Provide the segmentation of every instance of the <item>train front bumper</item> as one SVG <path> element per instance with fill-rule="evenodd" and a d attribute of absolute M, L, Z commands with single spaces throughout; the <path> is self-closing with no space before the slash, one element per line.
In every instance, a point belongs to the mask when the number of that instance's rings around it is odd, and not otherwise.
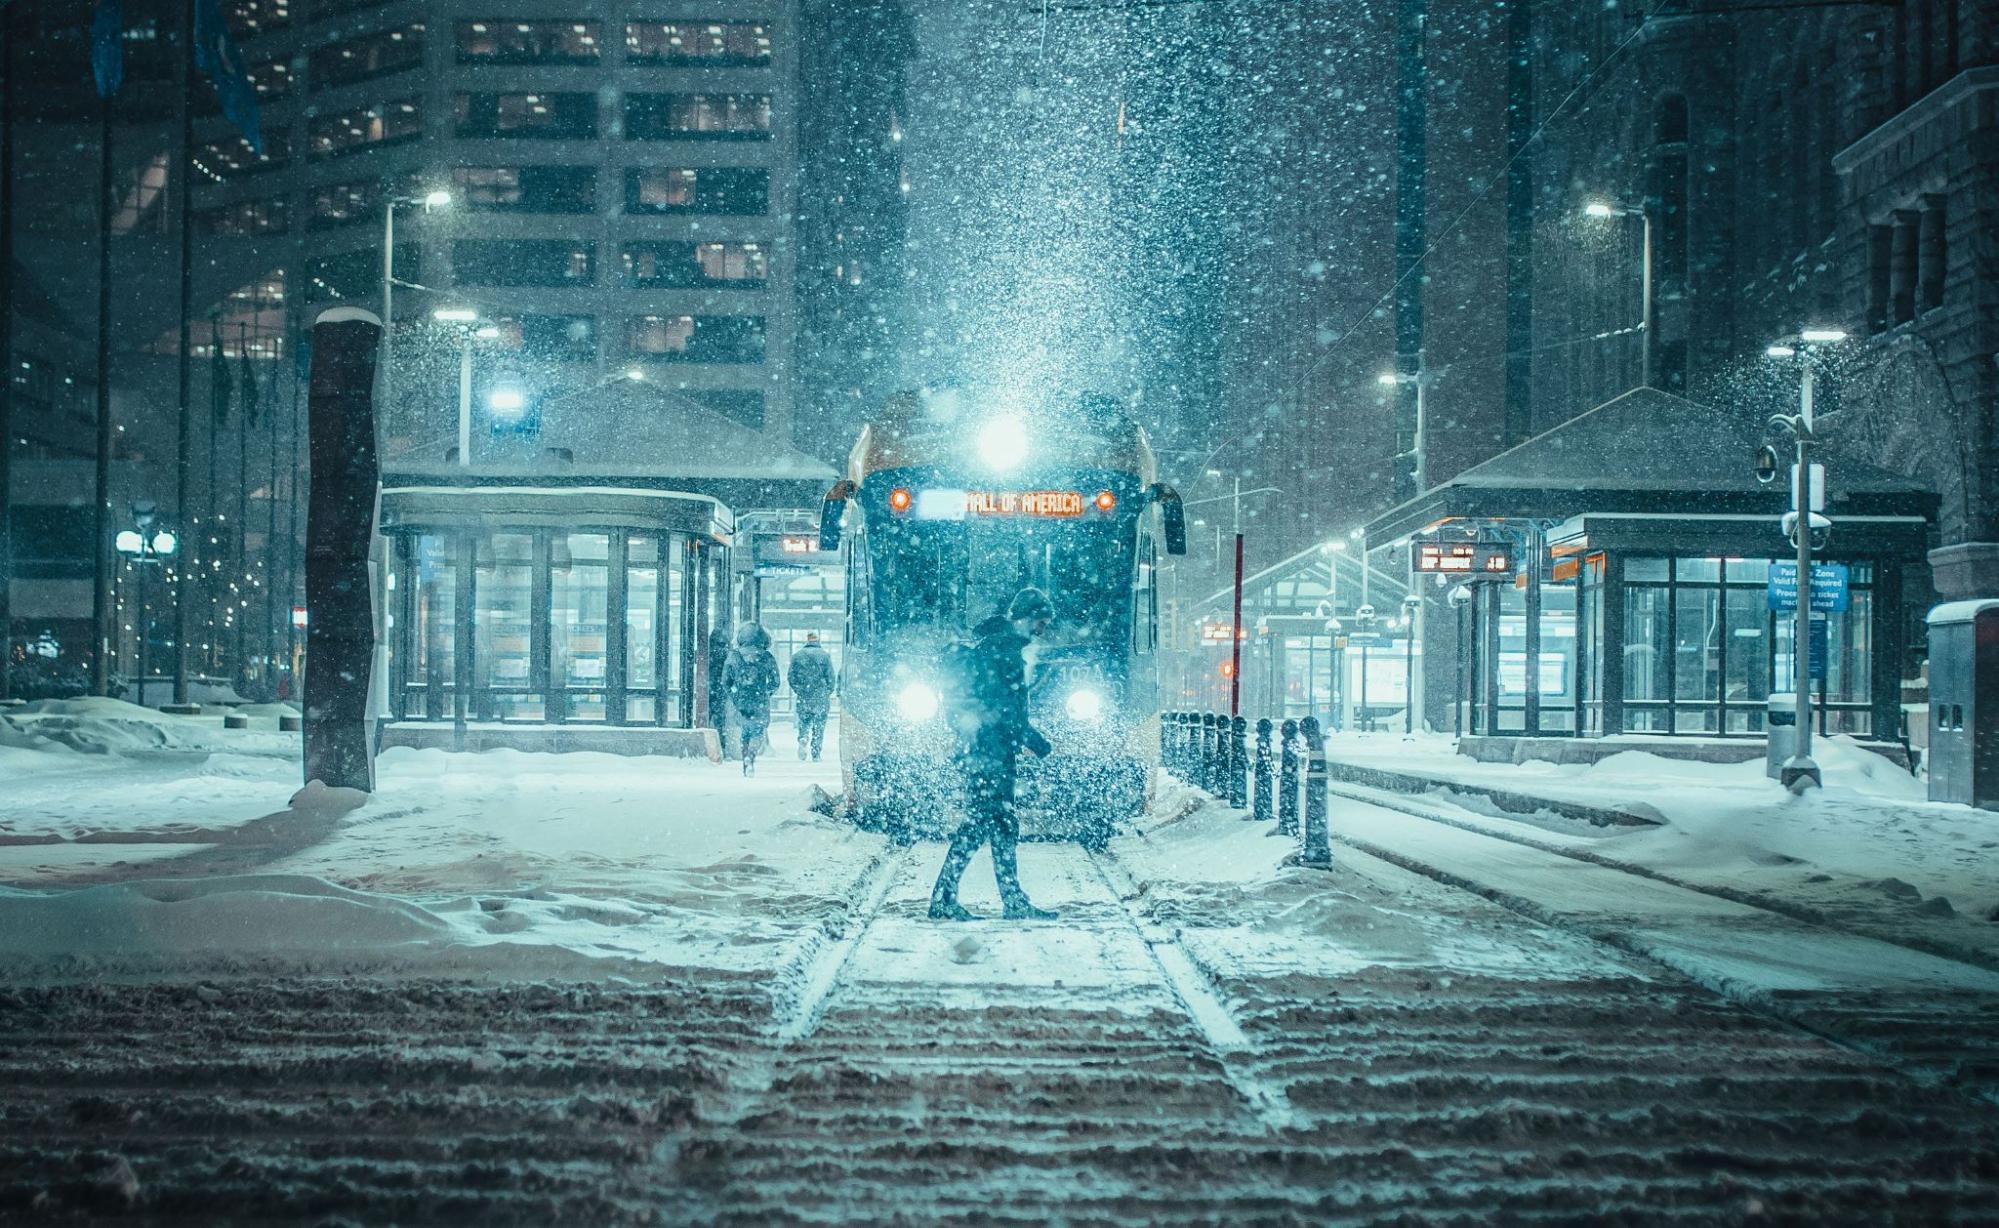
<path fill-rule="evenodd" d="M 1145 809 L 1151 762 L 1133 754 L 1084 754 L 1057 750 L 1043 760 L 1023 753 L 1017 769 L 1015 803 L 1023 838 L 1096 842 L 1107 839 Z M 884 752 L 865 756 L 853 763 L 853 786 L 861 825 L 911 839 L 947 837 L 964 817 L 964 768 L 954 757 Z"/>

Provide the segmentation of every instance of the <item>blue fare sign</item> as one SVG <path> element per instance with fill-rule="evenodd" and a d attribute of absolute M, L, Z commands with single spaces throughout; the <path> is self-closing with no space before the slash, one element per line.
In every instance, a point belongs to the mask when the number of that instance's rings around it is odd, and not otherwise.
<path fill-rule="evenodd" d="M 1812 567 L 1810 610 L 1822 613 L 1837 613 L 1847 611 L 1849 604 L 1849 567 L 1840 563 L 1814 563 Z M 1767 588 L 1769 610 L 1780 613 L 1793 612 L 1797 609 L 1797 567 L 1795 562 L 1772 562 L 1769 569 Z"/>

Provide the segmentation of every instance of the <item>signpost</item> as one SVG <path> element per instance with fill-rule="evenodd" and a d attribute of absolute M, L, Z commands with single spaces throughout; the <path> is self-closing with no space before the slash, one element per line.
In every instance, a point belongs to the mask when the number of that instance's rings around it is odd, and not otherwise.
<path fill-rule="evenodd" d="M 1479 540 L 1466 542 L 1445 542 L 1419 541 L 1413 546 L 1412 568 L 1416 573 L 1476 575 L 1510 578 L 1516 570 L 1511 543 L 1503 541 Z"/>

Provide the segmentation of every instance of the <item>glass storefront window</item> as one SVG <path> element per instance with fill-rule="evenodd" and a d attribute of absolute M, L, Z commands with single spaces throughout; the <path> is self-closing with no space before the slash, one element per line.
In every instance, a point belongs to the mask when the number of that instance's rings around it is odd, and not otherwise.
<path fill-rule="evenodd" d="M 653 724 L 659 711 L 660 649 L 658 598 L 660 594 L 659 539 L 650 537 L 632 537 L 627 546 L 626 667 L 626 722 Z"/>
<path fill-rule="evenodd" d="M 1663 701 L 1668 698 L 1671 654 L 1667 608 L 1668 589 L 1663 587 L 1636 586 L 1626 589 L 1623 634 L 1623 681 L 1625 702 Z"/>
<path fill-rule="evenodd" d="M 479 544 L 477 583 L 475 587 L 475 709 L 478 719 L 541 721 L 545 713 L 543 698 L 531 679 L 533 542 L 528 534 L 497 534 Z"/>
<path fill-rule="evenodd" d="M 454 686 L 456 658 L 455 651 L 457 569 L 455 540 L 445 535 L 425 534 L 418 539 L 417 545 L 412 644 L 415 659 L 408 677 L 412 685 L 421 686 L 425 700 L 424 715 L 431 719 L 440 719 L 450 714 L 450 699 Z"/>
<path fill-rule="evenodd" d="M 1684 733 L 1715 733 L 1716 709 L 1713 702 L 1720 697 L 1721 631 L 1719 615 L 1720 589 L 1709 587 L 1679 587 L 1674 594 L 1674 626 L 1673 697 L 1677 700 L 1674 731 Z"/>
<path fill-rule="evenodd" d="M 1578 643 L 1576 621 L 1577 588 L 1572 585 L 1544 585 L 1540 592 L 1541 609 L 1539 655 L 1540 702 L 1539 727 L 1542 731 L 1569 732 L 1575 729 L 1575 706 L 1577 699 L 1573 687 Z"/>
<path fill-rule="evenodd" d="M 549 706 L 551 719 L 601 721 L 606 719 L 608 577 L 607 568 L 609 538 L 604 534 L 575 533 L 557 536 L 552 544 L 550 622 L 551 684 L 555 691 Z"/>

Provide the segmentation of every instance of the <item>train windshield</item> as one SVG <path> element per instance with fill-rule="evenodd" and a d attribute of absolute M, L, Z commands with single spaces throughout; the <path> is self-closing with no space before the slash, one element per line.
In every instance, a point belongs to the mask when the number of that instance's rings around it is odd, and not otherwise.
<path fill-rule="evenodd" d="M 994 613 L 1003 613 L 1015 593 L 1030 585 L 1046 591 L 1057 613 L 1047 638 L 1055 644 L 1124 643 L 1131 611 L 1136 544 L 1131 524 L 1110 521 L 1082 524 L 908 521 L 870 529 L 869 550 L 877 625 L 885 629 L 928 627 L 961 633 Z"/>

